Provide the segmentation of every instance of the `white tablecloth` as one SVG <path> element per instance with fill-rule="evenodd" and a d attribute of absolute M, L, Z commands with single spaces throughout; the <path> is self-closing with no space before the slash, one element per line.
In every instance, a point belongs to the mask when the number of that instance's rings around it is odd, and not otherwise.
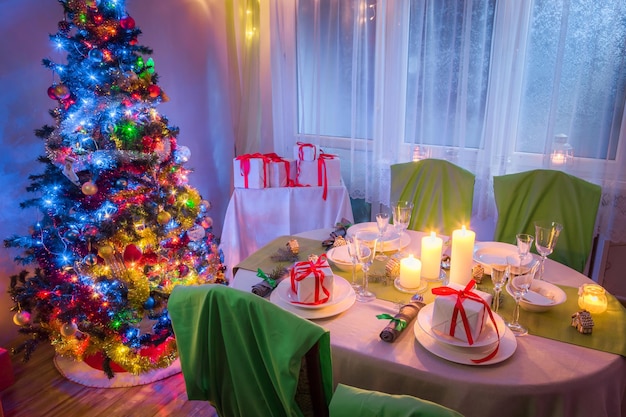
<path fill-rule="evenodd" d="M 257 189 L 246 189 L 236 188 L 231 197 L 224 220 L 220 246 L 224 254 L 227 271 L 227 279 L 231 277 L 233 267 L 255 251 L 277 237 L 285 235 L 291 235 L 310 230 L 333 227 L 344 218 L 352 222 L 353 216 L 349 195 L 346 186 L 328 187 L 327 199 L 323 200 L 323 187 L 292 187 Z"/>
<path fill-rule="evenodd" d="M 408 394 L 434 401 L 457 410 L 469 417 L 523 416 L 534 417 L 561 416 L 571 417 L 604 416 L 609 417 L 626 416 L 626 358 L 616 355 L 531 335 L 517 338 L 518 346 L 512 357 L 503 362 L 487 366 L 469 366 L 446 361 L 429 352 L 415 340 L 412 322 L 394 343 L 384 343 L 378 336 L 385 323 L 375 317 L 381 313 L 395 314 L 397 307 L 392 303 L 380 299 L 370 303 L 357 303 L 347 311 L 336 316 L 314 321 L 331 331 L 333 369 L 335 382 L 397 394 Z M 546 276 L 554 283 L 576 287 L 590 280 L 583 275 L 561 264 L 548 260 L 546 264 Z M 236 288 L 248 291 L 259 279 L 251 271 L 239 270 L 232 284 Z M 419 233 L 409 231 L 413 239 L 408 251 L 418 253 Z M 306 237 L 323 239 L 330 231 L 325 230 L 302 234 Z"/>

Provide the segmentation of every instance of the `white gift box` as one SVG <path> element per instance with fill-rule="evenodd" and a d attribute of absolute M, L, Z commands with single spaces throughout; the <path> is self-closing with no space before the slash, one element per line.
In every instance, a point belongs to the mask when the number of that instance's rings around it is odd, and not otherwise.
<path fill-rule="evenodd" d="M 266 188 L 269 186 L 268 181 L 269 176 L 268 171 L 269 160 L 263 156 L 254 154 L 256 155 L 241 155 L 233 160 L 234 188 L 246 188 L 257 189 Z"/>
<path fill-rule="evenodd" d="M 315 161 L 298 161 L 298 168 L 297 183 L 304 186 L 341 186 L 341 169 L 340 160 L 337 156 L 332 159 L 319 159 Z"/>
<path fill-rule="evenodd" d="M 320 154 L 320 150 L 318 146 L 313 144 L 309 143 L 298 142 L 293 148 L 294 152 L 294 159 L 301 161 L 315 161 Z"/>
<path fill-rule="evenodd" d="M 327 260 L 324 259 L 317 262 L 308 261 L 295 263 L 291 273 L 291 290 L 296 302 L 304 304 L 322 304 L 331 301 L 334 288 L 334 276 Z"/>
<path fill-rule="evenodd" d="M 434 301 L 431 329 L 469 343 L 469 339 L 465 329 L 460 311 L 458 312 L 453 334 L 451 334 L 451 325 L 457 298 L 457 294 L 451 295 L 437 295 Z M 485 305 L 477 301 L 465 298 L 462 305 L 468 320 L 471 335 L 473 342 L 477 341 L 480 334 L 489 316 Z M 490 294 L 477 290 L 472 290 L 472 292 L 480 297 L 490 305 L 492 297 Z M 463 286 L 451 282 L 448 286 L 456 290 L 464 290 Z"/>
<path fill-rule="evenodd" d="M 297 164 L 295 159 L 289 158 L 283 158 L 280 161 L 276 160 L 269 162 L 269 187 L 286 187 L 291 186 L 296 183 L 297 169 Z"/>

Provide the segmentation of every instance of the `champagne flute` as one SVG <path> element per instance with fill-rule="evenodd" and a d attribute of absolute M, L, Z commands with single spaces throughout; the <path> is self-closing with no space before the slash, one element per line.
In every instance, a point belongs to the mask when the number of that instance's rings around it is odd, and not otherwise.
<path fill-rule="evenodd" d="M 523 264 L 525 259 L 528 255 L 534 239 L 533 235 L 527 234 L 516 234 L 516 242 L 519 256 L 520 260 L 520 264 Z"/>
<path fill-rule="evenodd" d="M 533 260 L 527 264 L 522 264 L 522 259 L 517 257 L 507 257 L 507 261 L 510 273 L 509 285 L 514 296 L 516 302 L 512 320 L 511 322 L 506 323 L 515 336 L 525 336 L 529 331 L 523 326 L 519 322 L 520 306 L 520 302 L 523 297 L 529 290 L 533 279 L 539 265 L 539 261 Z"/>
<path fill-rule="evenodd" d="M 540 273 L 538 279 L 543 280 L 544 274 L 544 264 L 546 259 L 553 251 L 556 245 L 559 235 L 563 228 L 561 224 L 549 221 L 537 221 L 534 223 L 535 229 L 535 247 L 537 251 L 541 256 L 541 260 Z"/>
<path fill-rule="evenodd" d="M 377 242 L 376 238 L 372 239 L 373 235 L 365 231 L 361 232 L 357 232 L 354 238 L 356 249 L 357 258 L 362 268 L 363 274 L 363 283 L 356 295 L 356 300 L 362 302 L 368 302 L 373 300 L 376 298 L 375 294 L 368 290 L 368 275 L 369 269 L 374 259 L 376 250 Z"/>
<path fill-rule="evenodd" d="M 508 278 L 509 274 L 509 264 L 490 264 L 491 272 L 491 279 L 494 286 L 494 294 L 493 311 L 497 313 L 499 309 L 502 288 L 505 284 Z"/>
<path fill-rule="evenodd" d="M 412 202 L 406 201 L 400 201 L 392 203 L 393 217 L 394 226 L 399 233 L 400 241 L 401 243 L 403 235 L 409 224 L 414 205 Z M 400 249 L 398 256 L 402 257 L 404 255 Z"/>
<path fill-rule="evenodd" d="M 389 223 L 389 214 L 385 212 L 381 212 L 376 215 L 376 220 L 378 231 L 378 252 L 375 259 L 380 260 L 384 260 L 388 258 L 384 253 L 384 233 L 385 233 Z"/>
<path fill-rule="evenodd" d="M 358 262 L 357 252 L 357 248 L 355 240 L 353 237 L 345 236 L 346 243 L 347 249 L 352 263 L 351 280 L 351 285 L 355 290 L 356 292 L 360 291 L 361 286 L 356 281 L 356 265 Z"/>

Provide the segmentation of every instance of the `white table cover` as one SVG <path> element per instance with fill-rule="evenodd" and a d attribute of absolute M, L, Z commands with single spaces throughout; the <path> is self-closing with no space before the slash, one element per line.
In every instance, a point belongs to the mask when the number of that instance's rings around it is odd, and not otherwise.
<path fill-rule="evenodd" d="M 560 416 L 572 417 L 603 416 L 609 417 L 626 416 L 626 358 L 621 356 L 531 335 L 517 338 L 518 346 L 512 357 L 500 363 L 486 366 L 473 366 L 457 364 L 440 358 L 427 351 L 415 338 L 412 323 L 393 344 L 380 341 L 379 334 L 386 323 L 376 318 L 376 314 L 385 313 L 394 314 L 398 308 L 392 303 L 380 299 L 370 303 L 357 303 L 345 312 L 333 317 L 314 321 L 330 331 L 334 377 L 335 382 L 397 394 L 408 394 L 431 400 L 457 410 L 468 417 L 513 417 L 520 416 L 537 417 Z M 583 275 L 561 264 L 548 260 L 546 264 L 546 275 L 553 283 L 576 287 L 590 280 Z M 258 279 L 251 271 L 239 270 L 232 285 L 247 292 Z M 418 253 L 420 233 L 408 231 L 412 237 L 412 245 L 406 250 Z M 303 233 L 305 237 L 321 239 L 328 234 L 328 230 Z"/>
<path fill-rule="evenodd" d="M 278 236 L 291 235 L 310 230 L 333 227 L 344 218 L 352 223 L 353 217 L 349 194 L 345 186 L 328 187 L 327 199 L 323 200 L 323 187 L 289 187 L 258 189 L 249 189 L 235 188 L 225 214 L 220 246 L 223 252 L 227 268 L 227 280 L 231 277 L 233 267 L 248 256 Z"/>

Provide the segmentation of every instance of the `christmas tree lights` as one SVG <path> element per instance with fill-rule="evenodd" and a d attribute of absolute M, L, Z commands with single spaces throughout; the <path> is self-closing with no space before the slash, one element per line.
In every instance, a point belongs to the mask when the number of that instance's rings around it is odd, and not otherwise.
<path fill-rule="evenodd" d="M 169 125 L 167 118 L 157 112 L 155 107 L 168 98 L 159 85 L 151 50 L 137 43 L 140 31 L 126 10 L 124 0 L 58 0 L 64 10 L 64 19 L 58 23 L 58 32 L 50 36 L 54 49 L 65 55 L 65 64 L 44 58 L 43 64 L 52 71 L 55 80 L 46 93 L 58 104 L 49 112 L 55 122 L 36 130 L 36 135 L 45 141 L 45 154 L 38 159 L 46 167 L 43 173 L 30 176 L 31 183 L 27 190 L 37 196 L 21 203 L 22 208 L 36 207 L 41 216 L 26 236 L 13 236 L 5 240 L 6 247 L 23 248 L 15 260 L 24 265 L 37 265 L 32 274 L 25 271 L 13 277 L 9 291 L 14 301 L 14 321 L 29 338 L 18 348 L 27 360 L 39 342 L 48 339 L 59 353 L 81 360 L 94 357 L 102 358 L 102 367 L 109 376 L 113 375 L 111 362 L 134 374 L 170 365 L 176 357 L 175 341 L 166 306 L 168 296 L 174 286 L 224 282 L 223 258 L 212 233 L 212 220 L 208 213 L 210 206 L 188 182 L 189 170 L 183 166 L 190 158 L 190 149 L 177 143 L 178 129 Z"/>

